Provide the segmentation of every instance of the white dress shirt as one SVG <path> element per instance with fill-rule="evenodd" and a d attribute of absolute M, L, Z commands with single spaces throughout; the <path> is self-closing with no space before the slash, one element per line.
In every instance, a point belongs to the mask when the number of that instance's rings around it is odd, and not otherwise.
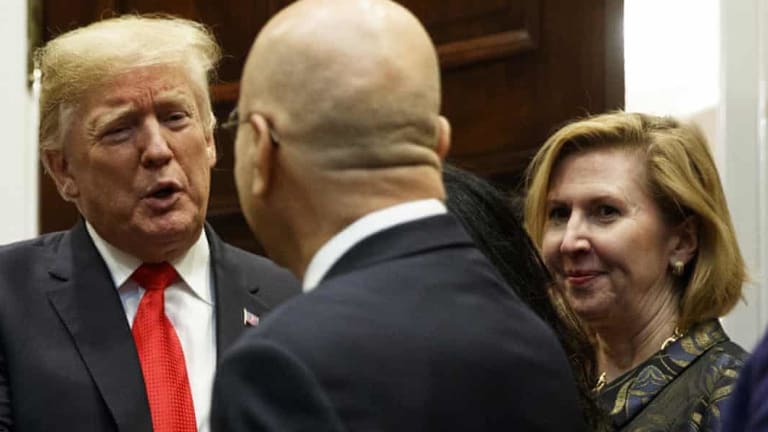
<path fill-rule="evenodd" d="M 311 291 L 322 279 L 331 268 L 345 253 L 362 240 L 376 233 L 400 224 L 432 216 L 443 214 L 447 212 L 445 205 L 437 199 L 427 199 L 403 203 L 372 212 L 357 220 L 338 233 L 322 246 L 315 254 L 309 264 L 305 273 L 302 286 L 304 292 Z"/>
<path fill-rule="evenodd" d="M 216 348 L 214 306 L 210 265 L 210 252 L 208 243 L 203 231 L 196 242 L 184 255 L 170 262 L 180 276 L 179 280 L 167 287 L 164 293 L 165 311 L 178 336 L 183 351 L 189 378 L 198 431 L 208 432 L 211 397 L 216 361 Z M 97 249 L 106 263 L 120 297 L 128 323 L 132 327 L 139 304 L 145 290 L 129 277 L 142 264 L 140 260 L 112 246 L 97 234 L 94 228 L 86 221 L 86 227 Z"/>

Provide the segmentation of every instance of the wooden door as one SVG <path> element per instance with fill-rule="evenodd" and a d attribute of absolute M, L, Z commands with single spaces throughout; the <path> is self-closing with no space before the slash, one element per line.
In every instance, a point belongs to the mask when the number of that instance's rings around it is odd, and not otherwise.
<path fill-rule="evenodd" d="M 531 155 L 556 127 L 571 118 L 623 107 L 624 87 L 622 30 L 623 2 L 618 0 L 408 0 L 400 1 L 424 22 L 438 49 L 443 75 L 443 112 L 453 125 L 453 144 L 449 160 L 513 188 L 518 184 L 522 172 Z M 219 71 L 220 82 L 213 86 L 214 109 L 221 122 L 236 103 L 240 73 L 251 42 L 268 18 L 291 1 L 284 0 L 102 0 L 43 0 L 44 40 L 69 29 L 89 23 L 114 13 L 141 12 L 163 12 L 198 20 L 211 26 L 223 48 L 225 56 Z M 212 175 L 212 192 L 207 219 L 226 240 L 249 250 L 259 250 L 240 213 L 232 174 L 233 160 L 231 137 L 217 134 L 220 159 Z M 69 228 L 78 217 L 74 208 L 60 199 L 50 178 L 41 179 L 41 230 L 45 232 Z"/>

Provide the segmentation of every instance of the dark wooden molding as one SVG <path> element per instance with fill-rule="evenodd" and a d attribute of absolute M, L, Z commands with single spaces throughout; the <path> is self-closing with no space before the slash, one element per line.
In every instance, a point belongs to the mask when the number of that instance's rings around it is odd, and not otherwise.
<path fill-rule="evenodd" d="M 535 39 L 527 29 L 521 29 L 443 44 L 437 47 L 437 51 L 441 67 L 448 69 L 490 60 L 498 60 L 528 51 L 534 50 L 537 46 Z M 232 103 L 238 100 L 240 82 L 227 82 L 211 85 L 211 96 L 214 103 Z"/>
<path fill-rule="evenodd" d="M 212 100 L 214 104 L 230 103 L 234 103 L 238 100 L 240 84 L 239 82 L 224 82 L 212 85 L 210 91 Z"/>
<path fill-rule="evenodd" d="M 446 69 L 487 61 L 504 59 L 515 55 L 534 50 L 538 47 L 538 42 L 540 22 L 539 10 L 540 6 L 540 0 L 525 0 L 524 15 L 522 26 L 499 32 L 438 44 L 437 49 L 441 66 Z M 510 2 L 507 7 L 511 7 L 514 2 Z M 515 23 L 511 23 L 510 27 L 515 27 Z"/>
<path fill-rule="evenodd" d="M 459 41 L 443 44 L 437 47 L 440 63 L 443 68 L 452 68 L 483 61 L 496 60 L 535 49 L 537 45 L 530 32 L 526 28 Z"/>

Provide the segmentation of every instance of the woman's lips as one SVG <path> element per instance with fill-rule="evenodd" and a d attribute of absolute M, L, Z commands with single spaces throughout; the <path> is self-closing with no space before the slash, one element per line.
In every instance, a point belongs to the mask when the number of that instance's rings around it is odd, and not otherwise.
<path fill-rule="evenodd" d="M 566 277 L 566 281 L 569 285 L 574 286 L 583 286 L 588 284 L 601 274 L 598 272 L 582 272 L 578 273 L 569 273 Z"/>

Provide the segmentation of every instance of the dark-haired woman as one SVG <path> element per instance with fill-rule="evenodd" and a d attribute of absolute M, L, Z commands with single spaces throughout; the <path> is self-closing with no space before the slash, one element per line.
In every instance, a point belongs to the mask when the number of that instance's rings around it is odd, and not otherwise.
<path fill-rule="evenodd" d="M 460 220 L 481 251 L 490 259 L 507 283 L 515 292 L 535 313 L 552 327 L 568 356 L 579 389 L 582 411 L 591 430 L 596 431 L 606 430 L 604 418 L 593 399 L 591 390 L 596 374 L 595 354 L 587 333 L 567 306 L 551 288 L 553 282 L 535 248 L 518 219 L 520 213 L 509 197 L 489 183 L 469 172 L 447 165 L 444 169 L 443 177 L 446 189 L 448 210 Z"/>

